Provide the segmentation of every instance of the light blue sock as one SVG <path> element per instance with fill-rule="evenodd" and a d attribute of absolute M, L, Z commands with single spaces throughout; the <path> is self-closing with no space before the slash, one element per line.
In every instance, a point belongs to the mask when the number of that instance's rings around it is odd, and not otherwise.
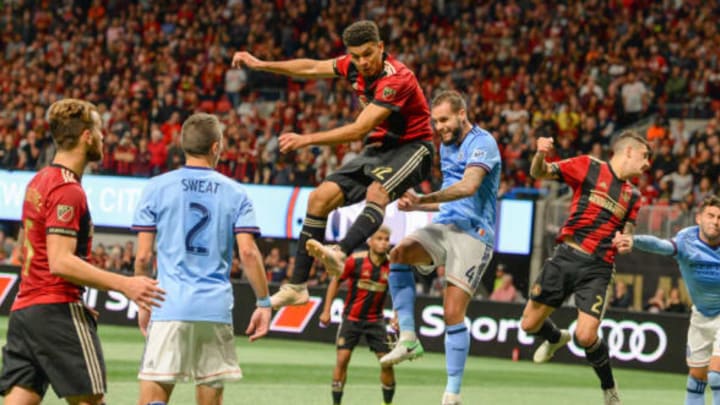
<path fill-rule="evenodd" d="M 710 387 L 712 391 L 712 405 L 720 405 L 720 372 L 716 371 L 710 371 L 708 374 L 708 381 L 707 383 Z"/>
<path fill-rule="evenodd" d="M 469 352 L 470 338 L 468 330 L 464 322 L 456 325 L 449 325 L 446 327 L 445 342 L 446 368 L 447 372 L 447 383 L 445 391 L 459 395 L 466 361 Z"/>
<path fill-rule="evenodd" d="M 698 380 L 689 375 L 688 374 L 687 382 L 686 391 L 686 396 L 685 405 L 705 405 L 704 393 L 707 383 L 703 381 Z"/>
<path fill-rule="evenodd" d="M 414 309 L 416 293 L 414 275 L 410 266 L 402 264 L 390 264 L 390 274 L 388 280 L 394 308 L 397 312 L 400 332 L 411 332 L 415 334 Z"/>

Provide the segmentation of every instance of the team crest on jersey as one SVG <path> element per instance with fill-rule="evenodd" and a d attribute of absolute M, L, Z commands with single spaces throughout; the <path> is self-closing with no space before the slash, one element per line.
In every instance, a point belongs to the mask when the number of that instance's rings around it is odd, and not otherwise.
<path fill-rule="evenodd" d="M 460 161 L 464 160 L 464 153 L 461 151 L 460 151 L 457 156 L 457 160 Z"/>
<path fill-rule="evenodd" d="M 57 219 L 62 222 L 70 222 L 74 217 L 74 206 L 64 205 L 61 204 L 57 206 L 57 210 L 56 215 L 57 215 Z"/>
<path fill-rule="evenodd" d="M 630 199 L 631 195 L 631 191 L 627 189 L 626 189 L 624 190 L 623 190 L 620 197 L 623 202 L 628 202 Z"/>
<path fill-rule="evenodd" d="M 385 87 L 383 90 L 383 96 L 385 99 L 389 99 L 393 98 L 396 94 L 396 90 L 393 89 L 389 87 Z"/>
<path fill-rule="evenodd" d="M 607 182 L 602 181 L 598 184 L 598 188 L 603 189 L 607 189 L 608 187 L 606 183 Z"/>

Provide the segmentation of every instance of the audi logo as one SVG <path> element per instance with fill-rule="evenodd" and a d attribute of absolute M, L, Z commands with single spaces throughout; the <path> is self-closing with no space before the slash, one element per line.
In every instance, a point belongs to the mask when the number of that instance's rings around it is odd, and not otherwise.
<path fill-rule="evenodd" d="M 667 347 L 667 335 L 661 326 L 653 322 L 645 322 L 639 323 L 629 320 L 616 321 L 612 319 L 604 319 L 601 323 L 600 336 L 604 337 L 609 349 L 610 357 L 623 361 L 629 361 L 636 360 L 643 363 L 651 363 L 656 361 L 664 354 Z M 580 348 L 571 340 L 567 346 L 573 354 L 579 357 L 585 357 L 584 349 Z M 576 320 L 569 327 L 570 334 L 574 334 L 576 326 Z"/>

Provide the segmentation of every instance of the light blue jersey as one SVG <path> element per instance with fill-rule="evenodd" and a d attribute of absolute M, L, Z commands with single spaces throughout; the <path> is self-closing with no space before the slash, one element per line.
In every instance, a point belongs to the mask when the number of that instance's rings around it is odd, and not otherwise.
<path fill-rule="evenodd" d="M 151 319 L 155 321 L 206 321 L 232 324 L 233 290 L 229 279 L 236 233 L 259 234 L 253 206 L 240 184 L 212 169 L 187 166 L 151 179 L 145 188 L 133 220 L 133 229 L 137 231 L 151 231 L 157 233 L 157 261 L 159 286 L 167 292 L 161 307 L 153 309 Z"/>
<path fill-rule="evenodd" d="M 461 144 L 447 146 L 442 144 L 440 148 L 441 166 L 443 177 L 442 189 L 446 188 L 462 179 L 466 168 L 472 166 L 482 167 L 487 172 L 478 190 L 473 196 L 441 204 L 439 212 L 434 218 L 432 222 L 444 224 L 453 224 L 474 236 L 490 247 L 494 246 L 495 240 L 496 207 L 501 168 L 501 158 L 497 144 L 493 136 L 488 132 L 474 125 Z"/>
<path fill-rule="evenodd" d="M 699 238 L 699 226 L 692 226 L 682 230 L 670 241 L 659 239 L 655 237 L 646 235 L 635 235 L 634 240 L 634 246 L 641 250 L 668 256 L 674 255 L 694 305 L 700 313 L 707 317 L 714 317 L 720 314 L 720 247 L 713 248 Z"/>

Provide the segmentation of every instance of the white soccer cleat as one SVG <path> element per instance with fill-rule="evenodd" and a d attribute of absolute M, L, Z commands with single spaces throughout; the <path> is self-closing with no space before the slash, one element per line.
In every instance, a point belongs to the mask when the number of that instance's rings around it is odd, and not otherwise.
<path fill-rule="evenodd" d="M 561 331 L 561 335 L 559 341 L 555 343 L 551 343 L 547 340 L 542 343 L 534 353 L 533 358 L 534 363 L 543 363 L 549 361 L 554 355 L 556 351 L 564 346 L 571 340 L 571 336 L 568 330 L 564 329 Z"/>
<path fill-rule="evenodd" d="M 424 354 L 424 350 L 419 340 L 415 339 L 416 340 L 402 340 L 398 341 L 394 348 L 380 359 L 380 362 L 383 367 L 394 365 L 407 360 L 414 360 L 420 357 Z"/>
<path fill-rule="evenodd" d="M 271 306 L 276 309 L 280 307 L 291 305 L 302 305 L 308 302 L 309 298 L 309 293 L 306 284 L 293 284 L 287 283 L 282 285 L 278 291 L 271 296 Z"/>
<path fill-rule="evenodd" d="M 324 245 L 318 241 L 313 239 L 311 239 L 306 242 L 306 249 L 311 256 L 322 261 L 323 264 L 330 277 L 339 277 L 343 272 L 347 255 L 336 245 Z"/>
<path fill-rule="evenodd" d="M 445 392 L 442 399 L 442 405 L 460 405 L 463 403 L 462 402 L 460 394 L 456 394 L 448 392 Z"/>
<path fill-rule="evenodd" d="M 621 405 L 621 402 L 617 388 L 617 383 L 614 387 L 607 389 L 603 390 L 604 402 L 605 405 Z"/>

